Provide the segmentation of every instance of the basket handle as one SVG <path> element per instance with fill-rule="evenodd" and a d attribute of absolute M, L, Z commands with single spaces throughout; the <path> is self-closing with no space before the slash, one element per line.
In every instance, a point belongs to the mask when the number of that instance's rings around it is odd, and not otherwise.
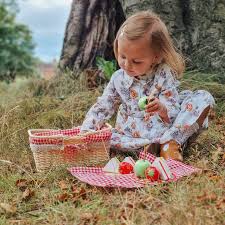
<path fill-rule="evenodd" d="M 68 145 L 85 144 L 83 143 L 85 142 L 81 139 L 82 138 L 78 136 L 75 136 L 71 137 L 64 137 L 63 140 L 63 146 Z"/>
<path fill-rule="evenodd" d="M 36 133 L 43 132 L 47 132 L 56 131 L 58 130 L 50 129 L 29 129 L 28 131 L 29 137 L 36 138 L 49 138 L 49 135 L 43 136 L 39 136 L 35 135 Z M 54 135 L 54 138 L 61 138 L 64 136 L 61 134 L 56 134 L 58 135 Z"/>
<path fill-rule="evenodd" d="M 75 135 L 77 136 L 69 137 L 64 137 L 63 140 L 63 146 L 68 145 L 84 144 L 84 139 L 87 135 L 92 134 L 97 134 L 103 131 L 106 131 L 111 129 L 113 127 L 110 124 L 106 123 L 106 127 L 100 130 L 96 131 L 90 131 L 79 134 Z"/>
<path fill-rule="evenodd" d="M 90 131 L 88 131 L 81 133 L 77 134 L 77 136 L 85 136 L 91 134 L 96 134 L 100 133 L 104 131 L 107 131 L 112 129 L 112 127 L 109 123 L 105 123 L 106 127 L 105 127 L 102 129 Z"/>

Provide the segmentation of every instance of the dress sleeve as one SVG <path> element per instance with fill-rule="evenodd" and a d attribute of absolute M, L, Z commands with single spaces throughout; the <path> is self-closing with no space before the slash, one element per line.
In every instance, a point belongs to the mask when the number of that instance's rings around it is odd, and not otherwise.
<path fill-rule="evenodd" d="M 159 100 L 166 106 L 169 119 L 170 119 L 170 123 L 173 123 L 179 112 L 180 111 L 179 96 L 177 88 L 179 86 L 179 82 L 175 77 L 175 73 L 167 66 L 165 67 L 163 67 L 160 71 L 160 76 L 159 80 L 161 80 L 161 90 L 159 94 Z"/>
<path fill-rule="evenodd" d="M 81 131 L 96 130 L 104 124 L 106 120 L 110 119 L 114 113 L 117 108 L 117 106 L 120 102 L 120 97 L 115 87 L 117 72 L 115 72 L 112 76 L 101 97 L 98 98 L 96 103 L 92 106 L 86 115 L 86 116 L 81 127 Z"/>

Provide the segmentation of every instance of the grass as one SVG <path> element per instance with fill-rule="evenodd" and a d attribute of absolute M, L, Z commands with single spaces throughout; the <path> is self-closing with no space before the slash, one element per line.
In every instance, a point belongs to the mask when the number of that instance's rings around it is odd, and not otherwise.
<path fill-rule="evenodd" d="M 225 218 L 225 172 L 224 168 L 225 164 L 224 150 L 225 142 L 224 136 L 225 132 L 224 97 L 223 79 L 211 74 L 204 74 L 196 71 L 187 73 L 181 83 L 182 87 L 193 89 L 203 88 L 212 92 L 217 102 L 216 113 L 208 131 L 202 133 L 195 142 L 190 145 L 185 153 L 185 162 L 203 169 L 202 173 L 181 179 L 178 182 L 131 190 L 123 189 L 97 188 L 83 183 L 73 177 L 63 169 L 53 170 L 43 174 L 36 173 L 33 158 L 29 147 L 27 130 L 31 128 L 43 128 L 64 129 L 81 124 L 86 112 L 103 90 L 102 86 L 94 90 L 88 90 L 86 81 L 83 76 L 78 80 L 74 80 L 70 73 L 50 81 L 38 80 L 19 80 L 9 85 L 2 83 L 0 85 L 0 193 L 0 224 L 64 224 L 68 225 L 83 224 L 114 224 L 160 224 L 164 225 L 175 224 L 190 225 L 201 224 L 218 225 L 224 224 Z"/>

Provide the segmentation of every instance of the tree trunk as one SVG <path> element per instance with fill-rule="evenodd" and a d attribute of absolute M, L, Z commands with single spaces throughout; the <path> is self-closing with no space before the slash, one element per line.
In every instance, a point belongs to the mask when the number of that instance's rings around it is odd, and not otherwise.
<path fill-rule="evenodd" d="M 80 69 L 85 69 L 94 66 L 96 55 L 102 56 L 107 59 L 113 58 L 112 45 L 116 31 L 125 18 L 124 14 L 128 16 L 140 10 L 152 10 L 159 14 L 168 27 L 177 47 L 183 52 L 187 59 L 187 64 L 190 69 L 196 69 L 206 71 L 220 72 L 224 75 L 225 67 L 225 2 L 220 0 L 127 0 L 73 0 L 72 7 L 66 29 L 63 48 L 60 61 L 61 68 L 69 68 L 73 70 Z"/>
<path fill-rule="evenodd" d="M 101 56 L 107 59 L 113 59 L 113 49 L 112 47 L 116 32 L 118 28 L 125 18 L 124 17 L 122 8 L 120 4 L 119 0 L 73 0 L 70 15 L 67 24 L 64 39 L 63 47 L 59 64 L 61 69 L 65 69 L 68 68 L 74 71 L 78 69 L 82 70 L 84 69 L 93 67 L 95 63 L 96 56 Z"/>

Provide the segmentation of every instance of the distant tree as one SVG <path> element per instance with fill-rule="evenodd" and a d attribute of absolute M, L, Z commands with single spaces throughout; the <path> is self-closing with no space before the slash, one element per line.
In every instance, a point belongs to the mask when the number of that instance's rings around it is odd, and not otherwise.
<path fill-rule="evenodd" d="M 10 81 L 14 80 L 17 75 L 24 75 L 28 76 L 33 72 L 35 63 L 35 59 L 33 55 L 34 45 L 32 39 L 31 33 L 27 26 L 17 23 L 15 19 L 16 15 L 18 12 L 18 8 L 16 2 L 13 0 L 0 0 L 0 80 Z"/>

